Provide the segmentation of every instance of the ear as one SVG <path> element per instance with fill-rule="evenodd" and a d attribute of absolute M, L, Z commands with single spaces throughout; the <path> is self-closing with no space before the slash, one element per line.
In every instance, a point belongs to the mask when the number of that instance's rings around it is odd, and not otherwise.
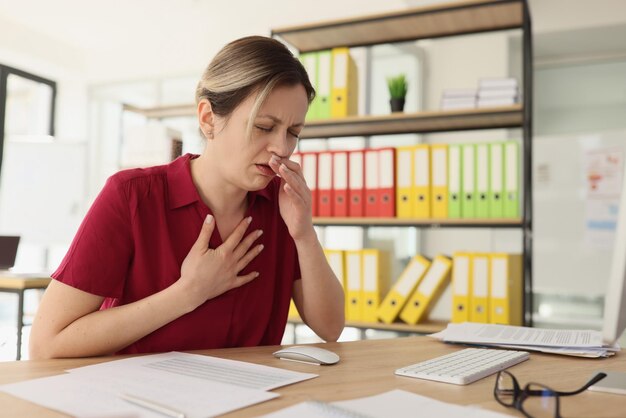
<path fill-rule="evenodd" d="M 198 122 L 201 131 L 207 140 L 213 139 L 215 122 L 215 116 L 212 110 L 211 103 L 207 99 L 203 99 L 198 102 L 197 108 Z"/>

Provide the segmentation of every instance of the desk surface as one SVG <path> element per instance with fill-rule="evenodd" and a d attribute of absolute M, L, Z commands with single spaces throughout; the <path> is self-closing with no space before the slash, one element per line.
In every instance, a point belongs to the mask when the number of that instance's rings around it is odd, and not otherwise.
<path fill-rule="evenodd" d="M 14 273 L 10 271 L 4 271 L 0 270 L 0 289 L 12 290 L 39 289 L 45 289 L 51 281 L 51 277 L 47 274 L 43 273 Z"/>
<path fill-rule="evenodd" d="M 503 408 L 493 398 L 492 392 L 495 378 L 491 376 L 466 386 L 460 386 L 396 376 L 392 373 L 397 368 L 458 350 L 464 347 L 444 344 L 427 337 L 407 337 L 387 340 L 371 340 L 341 343 L 328 343 L 323 346 L 341 355 L 341 362 L 333 366 L 318 366 L 282 361 L 275 358 L 270 354 L 278 348 L 274 346 L 199 351 L 198 353 L 278 367 L 304 372 L 317 373 L 320 377 L 274 390 L 282 396 L 276 399 L 225 415 L 223 417 L 253 417 L 268 413 L 308 399 L 317 399 L 327 401 L 343 400 L 372 395 L 398 388 L 451 403 L 478 405 L 488 409 L 517 416 L 522 416 L 512 409 Z M 626 354 L 620 353 L 611 359 L 588 359 L 532 353 L 530 359 L 510 369 L 522 385 L 530 381 L 539 382 L 557 390 L 573 390 L 585 384 L 595 370 L 605 369 L 626 372 Z M 623 417 L 626 406 L 626 396 L 594 392 L 587 392 L 561 400 L 561 413 L 566 418 L 586 417 Z M 58 374 L 67 369 L 114 359 L 102 357 L 89 359 L 69 359 L 42 361 L 29 361 L 0 363 L 0 384 Z M 38 417 L 45 418 L 66 416 L 0 392 L 0 417 Z"/>

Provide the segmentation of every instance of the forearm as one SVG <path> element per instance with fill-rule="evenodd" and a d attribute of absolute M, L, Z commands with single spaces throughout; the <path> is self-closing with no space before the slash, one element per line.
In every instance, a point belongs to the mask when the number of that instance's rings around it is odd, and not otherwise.
<path fill-rule="evenodd" d="M 46 348 L 42 347 L 37 350 L 41 357 L 50 358 L 73 357 L 86 357 L 111 354 L 124 348 L 188 312 L 194 309 L 188 302 L 188 298 L 183 295 L 184 289 L 176 283 L 170 287 L 148 297 L 132 303 L 100 311 L 96 311 L 83 316 L 73 322 L 46 341 Z"/>
<path fill-rule="evenodd" d="M 296 241 L 302 278 L 301 283 L 302 289 L 301 314 L 305 322 L 322 338 L 327 341 L 336 341 L 340 335 L 345 325 L 344 308 L 345 299 L 342 287 L 328 263 L 314 230 L 305 237 Z"/>

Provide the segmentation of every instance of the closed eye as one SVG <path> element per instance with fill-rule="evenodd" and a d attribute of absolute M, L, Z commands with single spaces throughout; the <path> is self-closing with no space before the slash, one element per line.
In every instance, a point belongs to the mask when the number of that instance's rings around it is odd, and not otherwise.
<path fill-rule="evenodd" d="M 274 127 L 265 127 L 257 125 L 255 127 L 261 131 L 264 132 L 272 132 L 273 128 Z"/>

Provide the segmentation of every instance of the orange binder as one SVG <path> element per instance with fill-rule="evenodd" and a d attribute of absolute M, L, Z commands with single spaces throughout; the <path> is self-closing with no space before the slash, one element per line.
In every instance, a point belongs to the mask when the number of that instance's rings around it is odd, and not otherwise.
<path fill-rule="evenodd" d="M 378 190 L 379 186 L 379 166 L 378 149 L 369 149 L 365 151 L 365 194 L 366 198 L 365 205 L 365 217 L 375 217 L 379 216 L 379 194 Z"/>
<path fill-rule="evenodd" d="M 332 186 L 333 204 L 333 216 L 338 217 L 348 217 L 348 168 L 349 164 L 347 151 L 335 151 L 332 153 L 333 159 L 333 166 L 332 170 L 333 182 Z"/>
<path fill-rule="evenodd" d="M 378 150 L 378 171 L 379 177 L 378 200 L 378 216 L 385 217 L 395 217 L 395 188 L 396 184 L 395 167 L 395 148 L 382 148 Z"/>
<path fill-rule="evenodd" d="M 364 150 L 355 150 L 348 153 L 348 169 L 349 173 L 348 178 L 348 188 L 349 200 L 348 215 L 351 217 L 364 217 L 364 211 L 365 194 L 364 183 L 365 168 L 364 161 Z"/>
<path fill-rule="evenodd" d="M 332 206 L 332 153 L 329 151 L 323 151 L 318 153 L 318 212 L 318 216 L 323 217 L 329 217 L 333 216 Z"/>

